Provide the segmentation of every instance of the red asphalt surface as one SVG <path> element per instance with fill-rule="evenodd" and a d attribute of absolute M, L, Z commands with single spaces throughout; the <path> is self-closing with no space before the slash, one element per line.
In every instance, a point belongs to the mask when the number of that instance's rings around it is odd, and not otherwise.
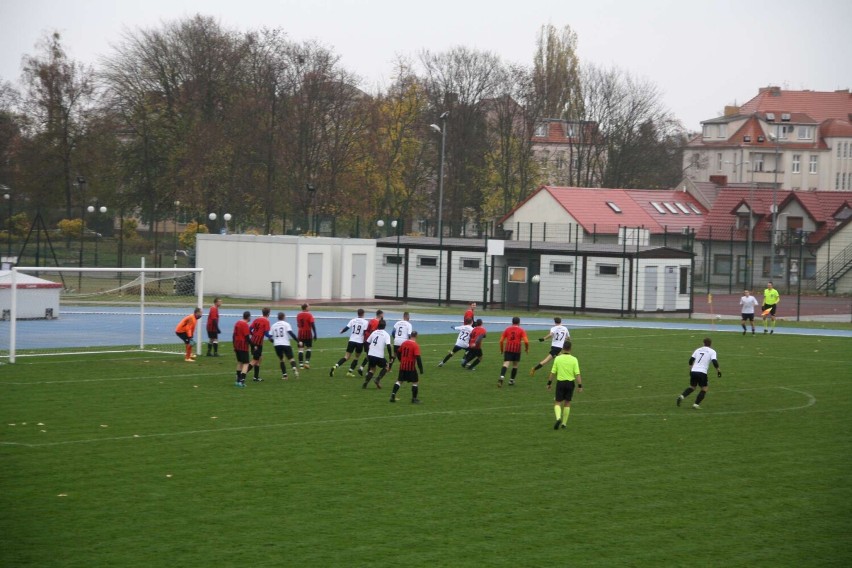
<path fill-rule="evenodd" d="M 794 295 L 786 295 L 782 293 L 776 312 L 776 317 L 796 317 L 797 311 L 802 316 L 850 316 L 848 321 L 852 321 L 852 297 L 834 296 L 802 296 L 798 298 Z M 735 316 L 741 313 L 739 301 L 743 294 L 718 294 L 712 293 L 712 307 L 708 300 L 708 294 L 695 295 L 694 313 L 709 313 L 726 316 Z M 752 293 L 762 303 L 762 293 Z"/>

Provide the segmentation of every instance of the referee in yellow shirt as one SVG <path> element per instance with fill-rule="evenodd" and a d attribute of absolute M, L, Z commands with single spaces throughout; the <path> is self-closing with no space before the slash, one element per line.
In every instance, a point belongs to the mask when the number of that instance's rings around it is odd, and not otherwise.
<path fill-rule="evenodd" d="M 575 387 L 582 391 L 583 387 L 580 372 L 579 363 L 576 357 L 570 354 L 572 345 L 570 340 L 566 340 L 560 354 L 554 359 L 552 368 L 547 381 L 547 387 L 550 391 L 555 376 L 557 383 L 555 394 L 554 410 L 556 418 L 554 429 L 565 428 L 570 411 L 570 407 Z"/>
<path fill-rule="evenodd" d="M 773 287 L 773 283 L 770 281 L 763 293 L 763 303 L 762 310 L 764 333 L 768 333 L 773 334 L 776 326 L 776 309 L 780 299 L 780 293 Z M 771 318 L 771 330 L 767 330 L 767 317 Z"/>

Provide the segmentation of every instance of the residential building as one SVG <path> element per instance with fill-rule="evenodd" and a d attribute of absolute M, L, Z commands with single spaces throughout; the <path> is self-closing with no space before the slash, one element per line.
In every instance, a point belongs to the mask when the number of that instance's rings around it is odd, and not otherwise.
<path fill-rule="evenodd" d="M 722 186 L 740 184 L 794 190 L 852 190 L 852 96 L 848 89 L 829 92 L 783 90 L 779 87 L 760 88 L 758 95 L 743 105 L 726 107 L 723 116 L 702 122 L 702 132 L 689 142 L 684 152 L 684 174 L 695 182 L 714 182 Z"/>
<path fill-rule="evenodd" d="M 537 162 L 543 183 L 552 186 L 567 186 L 600 187 L 602 173 L 606 158 L 606 148 L 602 142 L 597 123 L 588 121 L 573 121 L 558 119 L 540 119 L 535 125 L 532 140 L 532 147 L 534 158 Z"/>

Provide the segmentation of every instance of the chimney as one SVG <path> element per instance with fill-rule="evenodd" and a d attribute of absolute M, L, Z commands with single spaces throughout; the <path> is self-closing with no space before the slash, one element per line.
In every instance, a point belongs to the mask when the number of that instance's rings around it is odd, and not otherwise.
<path fill-rule="evenodd" d="M 726 105 L 724 108 L 724 115 L 725 117 L 738 115 L 740 111 L 740 107 L 739 106 L 731 105 Z"/>

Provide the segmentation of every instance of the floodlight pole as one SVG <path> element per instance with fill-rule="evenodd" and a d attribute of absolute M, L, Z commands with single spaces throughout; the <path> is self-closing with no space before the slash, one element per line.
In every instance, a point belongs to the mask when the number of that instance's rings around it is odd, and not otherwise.
<path fill-rule="evenodd" d="M 440 115 L 442 121 L 442 125 L 431 124 L 430 128 L 441 133 L 441 150 L 439 180 L 438 215 L 438 237 L 439 241 L 438 278 L 438 306 L 442 306 L 442 277 L 443 243 L 443 198 L 445 159 L 445 154 L 447 119 L 450 111 L 446 111 Z"/>

